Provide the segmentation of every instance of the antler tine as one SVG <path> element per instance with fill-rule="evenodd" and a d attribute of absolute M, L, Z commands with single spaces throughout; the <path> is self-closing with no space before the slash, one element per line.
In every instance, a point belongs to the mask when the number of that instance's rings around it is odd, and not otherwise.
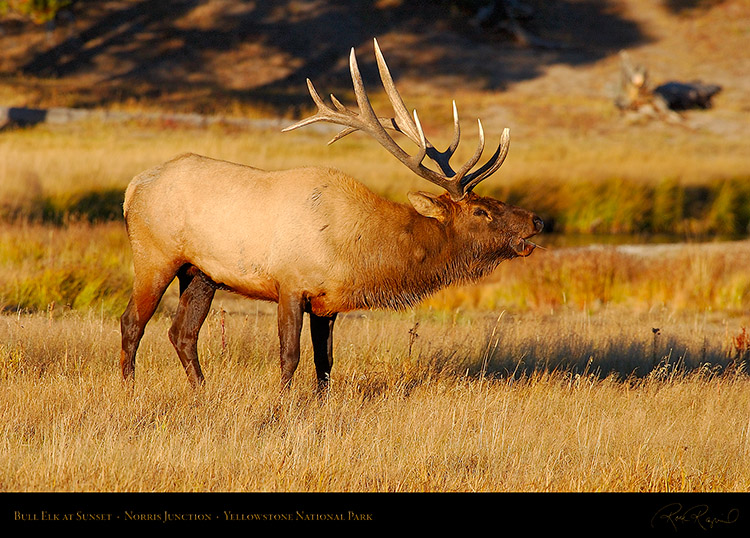
<path fill-rule="evenodd" d="M 417 127 L 410 117 L 402 98 L 396 88 L 384 57 L 376 39 L 374 39 L 374 48 L 379 71 L 382 83 L 394 111 L 395 118 L 390 120 L 395 130 L 403 133 L 416 144 L 420 146 L 420 141 L 414 132 Z M 454 136 L 449 148 L 442 152 L 437 150 L 429 141 L 425 139 L 426 155 L 438 165 L 443 173 L 449 176 L 456 175 L 449 163 L 450 159 L 457 148 L 460 138 L 460 128 L 455 100 L 453 102 Z"/>
<path fill-rule="evenodd" d="M 364 123 L 369 126 L 380 125 L 379 121 L 377 121 L 377 117 L 367 96 L 362 77 L 359 69 L 354 47 L 350 50 L 349 60 L 350 72 L 353 84 L 356 99 L 359 109 L 359 113 Z"/>
<path fill-rule="evenodd" d="M 452 155 L 458 147 L 460 139 L 460 125 L 456 102 L 457 101 L 453 100 L 452 105 L 454 125 L 454 136 L 452 141 L 447 151 Z"/>
<path fill-rule="evenodd" d="M 419 152 L 412 157 L 413 163 L 421 163 L 425 156 L 427 152 L 427 147 L 428 143 L 426 139 L 416 110 L 415 109 L 413 113 L 414 121 L 418 134 L 419 138 Z"/>
<path fill-rule="evenodd" d="M 456 173 L 454 180 L 460 182 L 470 170 L 474 167 L 481 157 L 485 144 L 485 140 L 483 128 L 480 120 L 478 119 L 479 142 L 474 154 L 471 159 L 464 164 Z M 469 192 L 465 187 L 463 192 Z"/>
<path fill-rule="evenodd" d="M 454 131 L 453 138 L 448 148 L 443 151 L 439 151 L 431 145 L 428 147 L 427 156 L 436 163 L 444 174 L 453 178 L 456 174 L 450 164 L 450 160 L 458 147 L 460 140 L 460 126 L 456 104 L 454 99 L 453 104 L 453 113 Z"/>
<path fill-rule="evenodd" d="M 282 129 L 282 132 L 287 132 L 310 124 L 319 121 L 324 121 L 323 112 L 329 108 L 324 102 L 314 87 L 312 81 L 308 78 L 306 81 L 310 95 L 319 110 L 315 115 L 308 117 Z"/>
<path fill-rule="evenodd" d="M 345 113 L 350 112 L 345 105 L 342 104 L 335 96 L 336 95 L 331 94 L 330 96 L 331 100 L 334 105 L 340 112 L 344 112 Z"/>
<path fill-rule="evenodd" d="M 468 193 L 479 183 L 497 171 L 503 163 L 509 151 L 510 137 L 509 129 L 505 128 L 502 133 L 498 148 L 488 162 L 477 170 L 465 176 L 462 181 L 464 193 Z"/>
<path fill-rule="evenodd" d="M 397 128 L 414 142 L 418 144 L 420 140 L 415 122 L 411 117 L 399 93 L 396 88 L 389 70 L 381 50 L 376 39 L 373 40 L 377 64 L 381 80 L 386 93 L 393 108 L 395 117 L 393 121 Z"/>

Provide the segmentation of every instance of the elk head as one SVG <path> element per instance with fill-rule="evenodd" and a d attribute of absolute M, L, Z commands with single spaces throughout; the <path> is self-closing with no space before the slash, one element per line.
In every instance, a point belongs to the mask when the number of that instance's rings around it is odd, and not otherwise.
<path fill-rule="evenodd" d="M 459 144 L 461 131 L 456 104 L 453 100 L 453 139 L 443 152 L 435 148 L 426 138 L 416 110 L 410 114 L 396 88 L 378 43 L 374 40 L 375 55 L 381 80 L 394 112 L 393 117 L 377 117 L 366 93 L 353 47 L 350 53 L 349 61 L 358 112 L 351 111 L 331 94 L 332 107 L 325 103 L 308 78 L 307 85 L 311 96 L 318 109 L 317 113 L 282 130 L 286 132 L 320 121 L 345 126 L 329 143 L 329 145 L 356 131 L 363 131 L 371 136 L 415 174 L 444 189 L 445 193 L 439 196 L 424 192 L 408 193 L 409 200 L 416 211 L 423 216 L 436 219 L 447 227 L 457 240 L 479 256 L 490 257 L 498 261 L 516 256 L 529 256 L 538 245 L 529 240 L 543 229 L 543 222 L 539 217 L 527 211 L 488 197 L 481 197 L 471 192 L 478 184 L 496 172 L 503 163 L 509 150 L 510 136 L 508 127 L 503 130 L 498 147 L 486 163 L 475 169 L 484 152 L 485 138 L 481 120 L 478 120 L 478 145 L 472 157 L 455 171 L 450 162 Z M 400 132 L 418 147 L 417 152 L 411 156 L 389 135 L 388 130 Z M 426 157 L 434 162 L 439 171 L 429 168 L 422 163 Z"/>

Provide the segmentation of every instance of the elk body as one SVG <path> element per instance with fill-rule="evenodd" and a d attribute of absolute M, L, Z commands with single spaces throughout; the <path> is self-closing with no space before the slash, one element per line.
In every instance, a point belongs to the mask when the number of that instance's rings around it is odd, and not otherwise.
<path fill-rule="evenodd" d="M 302 315 L 309 314 L 318 387 L 326 387 L 332 366 L 332 332 L 337 313 L 359 309 L 408 307 L 433 292 L 452 283 L 475 280 L 491 272 L 502 260 L 529 255 L 536 246 L 528 239 L 542 230 L 542 221 L 532 213 L 473 193 L 472 188 L 499 168 L 508 150 L 508 130 L 504 131 L 499 148 L 486 164 L 472 172 L 484 148 L 484 136 L 479 122 L 480 143 L 472 159 L 455 172 L 448 163 L 458 144 L 460 133 L 454 104 L 454 140 L 448 149 L 440 153 L 425 138 L 417 116 L 410 117 L 394 85 L 376 41 L 375 50 L 383 84 L 394 108 L 394 118 L 377 118 L 368 102 L 353 50 L 349 62 L 360 112 L 349 111 L 332 95 L 333 109 L 324 103 L 308 80 L 311 95 L 320 110 L 313 116 L 285 129 L 293 129 L 320 120 L 346 126 L 333 141 L 359 129 L 369 134 L 418 175 L 446 190 L 445 194 L 408 193 L 410 204 L 395 203 L 378 196 L 357 181 L 333 168 L 313 167 L 271 172 L 187 153 L 134 177 L 125 193 L 124 212 L 133 253 L 135 277 L 132 297 L 121 319 L 122 341 L 121 365 L 124 378 L 133 378 L 136 352 L 144 330 L 167 287 L 177 277 L 181 296 L 169 335 L 192 385 L 204 382 L 197 355 L 197 338 L 217 289 L 228 289 L 250 298 L 277 302 L 282 385 L 288 385 L 299 362 Z M 418 145 L 417 155 L 409 156 L 385 130 L 398 130 Z M 425 156 L 437 163 L 440 173 L 421 164 Z"/>

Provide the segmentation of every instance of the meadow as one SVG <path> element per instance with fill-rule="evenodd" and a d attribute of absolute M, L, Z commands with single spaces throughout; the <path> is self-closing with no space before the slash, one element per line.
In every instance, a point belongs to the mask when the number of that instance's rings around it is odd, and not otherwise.
<path fill-rule="evenodd" d="M 645 492 L 746 491 L 748 487 L 748 380 L 735 339 L 726 339 L 725 328 L 701 315 L 689 319 L 652 314 L 623 322 L 623 315 L 507 315 L 495 320 L 480 316 L 457 316 L 452 320 L 425 314 L 394 316 L 379 314 L 345 316 L 337 329 L 336 361 L 331 391 L 323 399 L 314 393 L 309 344 L 292 389 L 282 394 L 278 389 L 274 312 L 250 308 L 242 312 L 213 311 L 204 330 L 200 348 L 207 384 L 200 392 L 192 391 L 166 337 L 168 315 L 153 321 L 139 355 L 135 388 L 126 390 L 117 372 L 118 328 L 115 320 L 93 312 L 52 317 L 45 314 L 5 316 L 1 319 L 2 447 L 0 482 L 3 491 L 366 491 L 389 492 L 456 491 L 640 491 Z M 657 339 L 651 329 L 655 322 L 663 326 Z"/>
<path fill-rule="evenodd" d="M 309 338 L 304 338 L 303 358 L 291 390 L 280 394 L 275 306 L 219 293 L 198 346 L 208 384 L 194 393 L 166 336 L 177 293 L 170 288 L 140 347 L 133 390 L 123 387 L 119 372 L 119 317 L 128 299 L 132 278 L 131 257 L 120 212 L 123 189 L 134 174 L 187 150 L 269 169 L 321 163 L 344 169 L 384 196 L 404 202 L 407 190 L 427 188 L 364 138 L 350 137 L 326 149 L 326 131 L 279 134 L 277 129 L 244 130 L 219 126 L 197 129 L 158 123 L 113 124 L 91 121 L 72 125 L 47 125 L 3 131 L 0 149 L 0 384 L 0 491 L 365 491 L 388 492 L 445 491 L 746 491 L 750 485 L 747 354 L 750 242 L 740 238 L 750 215 L 746 173 L 735 146 L 677 131 L 669 135 L 644 129 L 639 140 L 613 134 L 607 143 L 582 145 L 575 137 L 553 140 L 538 136 L 515 144 L 501 173 L 481 190 L 540 212 L 554 227 L 538 241 L 549 248 L 504 264 L 485 282 L 441 291 L 410 312 L 350 312 L 337 323 L 332 389 L 322 398 L 315 394 Z M 711 148 L 646 163 L 646 151 L 692 144 Z M 670 242 L 654 246 L 658 234 L 668 234 Z M 609 234 L 605 245 L 590 234 Z M 426 114 L 428 130 L 438 122 Z"/>

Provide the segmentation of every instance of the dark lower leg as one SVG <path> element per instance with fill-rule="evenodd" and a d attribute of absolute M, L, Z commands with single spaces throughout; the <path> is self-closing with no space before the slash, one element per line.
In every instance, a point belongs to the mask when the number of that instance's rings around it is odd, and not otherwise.
<path fill-rule="evenodd" d="M 135 355 L 145 328 L 145 322 L 140 322 L 136 313 L 137 308 L 133 298 L 131 298 L 125 311 L 121 317 L 120 321 L 121 327 L 122 343 L 120 360 L 122 375 L 125 380 L 132 380 L 134 377 L 135 361 Z"/>
<path fill-rule="evenodd" d="M 303 315 L 303 302 L 300 296 L 283 294 L 279 296 L 278 313 L 278 325 L 280 346 L 281 383 L 283 388 L 287 388 L 299 363 L 300 351 L 300 337 Z"/>
<path fill-rule="evenodd" d="M 182 289 L 178 308 L 169 331 L 169 337 L 176 350 L 192 386 L 200 386 L 204 380 L 198 358 L 197 345 L 199 333 L 209 311 L 216 289 L 214 283 L 201 273 L 191 277 L 186 286 Z M 180 278 L 181 288 L 183 283 L 183 278 Z"/>
<path fill-rule="evenodd" d="M 327 389 L 330 377 L 330 373 L 333 362 L 333 327 L 336 317 L 335 313 L 331 316 L 317 316 L 311 313 L 310 316 L 310 326 L 314 355 L 314 359 L 319 390 L 323 390 Z"/>
<path fill-rule="evenodd" d="M 122 374 L 125 380 L 132 380 L 134 376 L 135 362 L 135 356 L 147 323 L 153 315 L 159 302 L 171 279 L 164 278 L 152 283 L 148 287 L 138 283 L 134 284 L 134 290 L 125 311 L 120 319 L 122 340 L 122 344 L 120 361 Z"/>

